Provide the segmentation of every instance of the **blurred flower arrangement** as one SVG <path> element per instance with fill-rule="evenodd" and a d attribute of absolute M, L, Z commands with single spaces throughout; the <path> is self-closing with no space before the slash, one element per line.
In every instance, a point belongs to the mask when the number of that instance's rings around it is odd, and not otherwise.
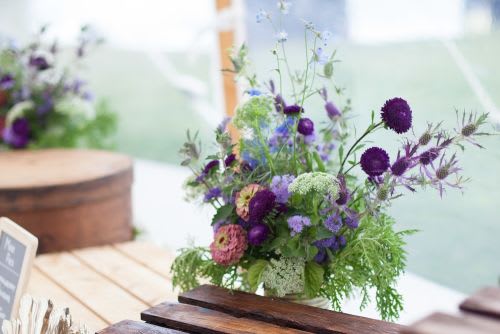
<path fill-rule="evenodd" d="M 413 192 L 419 188 L 434 187 L 442 196 L 447 188 L 461 189 L 466 179 L 461 176 L 455 151 L 461 151 L 468 142 L 478 147 L 477 138 L 486 134 L 480 130 L 488 115 L 463 114 L 453 132 L 443 129 L 441 124 L 431 124 L 418 135 L 412 127 L 413 113 L 407 101 L 398 97 L 387 100 L 378 113 L 372 112 L 370 124 L 362 134 L 353 139 L 350 100 L 343 97 L 343 90 L 335 85 L 333 78 L 335 53 L 329 54 L 324 50 L 331 34 L 327 31 L 319 31 L 309 22 L 305 23 L 307 65 L 304 70 L 292 72 L 285 52 L 286 34 L 273 20 L 270 14 L 262 11 L 257 14 L 257 22 L 268 20 L 275 29 L 277 41 L 273 54 L 276 58 L 278 82 L 260 83 L 251 72 L 245 45 L 232 53 L 233 72 L 248 85 L 244 99 L 231 122 L 242 137 L 234 145 L 228 131 L 229 119 L 214 132 L 218 150 L 206 158 L 208 162 L 201 166 L 201 143 L 188 132 L 188 140 L 180 151 L 186 157 L 182 164 L 191 168 L 193 175 L 186 183 L 188 197 L 213 206 L 216 212 L 212 220 L 214 239 L 209 248 L 195 247 L 182 249 L 172 267 L 174 285 L 186 290 L 196 287 L 202 278 L 220 286 L 254 292 L 262 285 L 268 294 L 280 297 L 297 294 L 303 298 L 326 297 L 335 310 L 340 310 L 342 302 L 356 291 L 361 293 L 361 309 L 371 302 L 370 291 L 374 289 L 377 308 L 384 319 L 396 319 L 403 307 L 402 297 L 396 290 L 396 280 L 405 268 L 405 237 L 416 230 L 396 230 L 394 220 L 387 213 L 388 206 L 406 191 Z M 365 147 L 367 136 L 381 130 L 395 132 L 402 142 L 401 150 L 390 155 L 382 146 Z M 315 96 L 324 104 L 325 121 L 319 126 L 308 117 L 307 102 Z M 278 5 L 284 15 L 291 4 L 281 0 Z M 283 87 L 286 78 L 290 81 L 291 93 L 285 94 Z M 333 86 L 331 96 L 325 85 Z"/>
<path fill-rule="evenodd" d="M 11 149 L 58 147 L 89 147 L 102 148 L 110 146 L 109 136 L 114 133 L 116 126 L 116 116 L 109 109 L 105 102 L 94 103 L 94 99 L 85 82 L 76 75 L 86 55 L 102 41 L 89 27 L 84 25 L 81 29 L 76 50 L 70 53 L 59 49 L 57 42 L 46 43 L 47 27 L 42 27 L 34 39 L 25 46 L 19 48 L 12 43 L 0 46 L 0 148 Z M 68 60 L 67 64 L 63 63 L 64 58 Z"/>

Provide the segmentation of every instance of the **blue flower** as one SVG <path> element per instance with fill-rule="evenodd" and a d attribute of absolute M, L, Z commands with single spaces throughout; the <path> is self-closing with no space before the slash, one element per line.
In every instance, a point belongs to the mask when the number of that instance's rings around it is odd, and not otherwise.
<path fill-rule="evenodd" d="M 258 96 L 262 94 L 263 93 L 259 90 L 255 88 L 252 88 L 246 91 L 250 96 Z"/>
<path fill-rule="evenodd" d="M 209 189 L 207 193 L 205 194 L 204 199 L 205 202 L 208 202 L 215 198 L 220 197 L 222 194 L 222 192 L 220 188 L 216 187 Z"/>
<path fill-rule="evenodd" d="M 321 65 L 325 65 L 328 61 L 329 59 L 328 55 L 324 52 L 323 48 L 319 47 L 318 47 L 315 52 L 314 57 L 315 61 L 319 64 Z"/>
<path fill-rule="evenodd" d="M 324 222 L 324 226 L 329 230 L 332 232 L 337 233 L 339 232 L 342 226 L 342 220 L 340 216 L 338 215 L 330 215 Z"/>
<path fill-rule="evenodd" d="M 311 222 L 309 218 L 304 216 L 296 215 L 295 216 L 289 217 L 287 221 L 288 225 L 291 230 L 290 234 L 292 235 L 290 236 L 294 236 L 302 231 L 305 226 L 310 226 Z"/>

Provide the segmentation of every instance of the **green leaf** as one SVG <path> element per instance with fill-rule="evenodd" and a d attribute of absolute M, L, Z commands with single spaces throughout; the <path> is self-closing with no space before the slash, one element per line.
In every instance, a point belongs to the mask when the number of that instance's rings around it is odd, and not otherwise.
<path fill-rule="evenodd" d="M 334 62 L 330 61 L 326 63 L 323 70 L 323 73 L 326 78 L 331 78 L 333 74 L 333 63 Z"/>
<path fill-rule="evenodd" d="M 216 213 L 213 217 L 212 221 L 212 225 L 213 225 L 218 222 L 227 219 L 232 213 L 234 208 L 231 204 L 227 204 L 218 208 Z"/>
<path fill-rule="evenodd" d="M 251 290 L 251 292 L 255 292 L 257 289 L 261 281 L 261 277 L 263 272 L 269 263 L 265 260 L 260 259 L 258 260 L 257 260 L 249 267 L 248 272 L 248 282 L 250 286 Z"/>
<path fill-rule="evenodd" d="M 315 241 L 332 237 L 333 235 L 333 233 L 329 230 L 323 226 L 318 226 L 316 231 L 316 235 L 314 237 L 314 241 Z"/>
<path fill-rule="evenodd" d="M 318 170 L 321 172 L 326 172 L 326 168 L 319 154 L 315 151 L 313 154 L 313 157 L 316 162 L 316 163 L 318 166 Z"/>
<path fill-rule="evenodd" d="M 305 264 L 304 274 L 304 278 L 305 282 L 304 291 L 308 298 L 312 298 L 316 297 L 323 283 L 324 277 L 324 269 L 320 265 L 315 262 L 309 262 Z"/>

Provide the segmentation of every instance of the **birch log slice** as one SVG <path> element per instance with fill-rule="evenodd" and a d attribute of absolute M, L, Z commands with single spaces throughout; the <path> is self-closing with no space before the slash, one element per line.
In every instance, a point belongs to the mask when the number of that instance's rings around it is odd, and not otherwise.
<path fill-rule="evenodd" d="M 131 212 L 131 188 L 133 176 L 132 160 L 127 156 L 105 151 L 52 149 L 35 151 L 13 151 L 0 153 L 0 216 L 6 216 L 14 220 L 39 238 L 39 253 L 52 252 L 125 241 L 132 239 Z"/>

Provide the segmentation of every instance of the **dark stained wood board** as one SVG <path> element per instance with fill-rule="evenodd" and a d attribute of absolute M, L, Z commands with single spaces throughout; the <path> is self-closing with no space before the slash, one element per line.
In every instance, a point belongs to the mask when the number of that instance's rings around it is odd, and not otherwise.
<path fill-rule="evenodd" d="M 500 320 L 500 288 L 492 287 L 485 287 L 475 293 L 460 304 L 460 309 L 464 311 L 476 313 L 487 316 L 495 318 Z"/>
<path fill-rule="evenodd" d="M 276 324 L 263 322 L 247 318 L 238 318 L 225 313 L 220 312 L 191 305 L 183 304 L 163 303 L 141 313 L 141 319 L 149 323 L 187 332 L 191 333 L 208 334 L 252 334 L 256 333 L 277 334 L 290 334 L 309 333 L 296 329 L 281 327 Z"/>
<path fill-rule="evenodd" d="M 366 333 L 377 334 L 385 334 L 398 333 L 404 328 L 402 325 L 331 311 L 280 300 L 237 291 L 230 292 L 225 289 L 209 285 L 204 285 L 179 296 L 179 302 L 202 307 L 229 314 L 238 317 L 243 317 L 275 324 L 286 327 L 299 329 L 315 333 L 356 334 Z"/>
<path fill-rule="evenodd" d="M 186 334 L 186 332 L 183 332 L 172 329 L 165 328 L 141 322 L 128 320 L 125 320 L 113 325 L 96 333 L 99 334 Z"/>
<path fill-rule="evenodd" d="M 435 313 L 404 329 L 401 333 L 406 334 L 496 334 L 500 333 L 500 322 L 494 321 L 489 318 L 477 316 L 457 316 L 440 313 Z"/>

